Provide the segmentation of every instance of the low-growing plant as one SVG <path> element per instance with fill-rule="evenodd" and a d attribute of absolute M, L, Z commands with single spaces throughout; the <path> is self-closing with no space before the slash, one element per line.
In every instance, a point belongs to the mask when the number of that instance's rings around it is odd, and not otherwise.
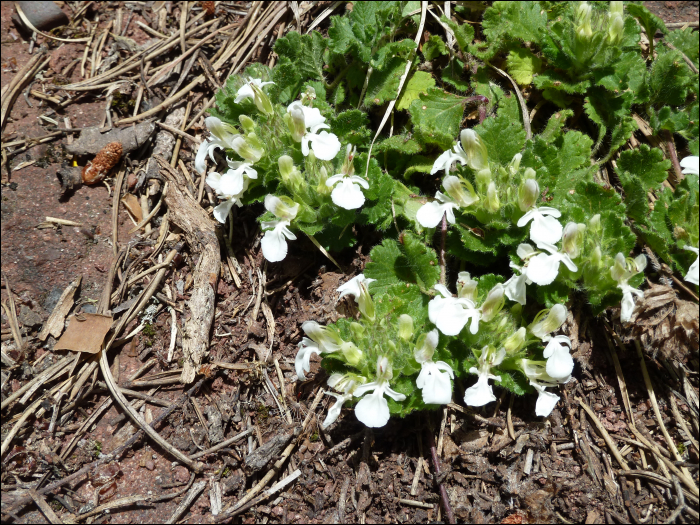
<path fill-rule="evenodd" d="M 463 395 L 466 405 L 481 406 L 496 399 L 491 381 L 516 394 L 537 393 L 536 414 L 547 417 L 560 397 L 551 389 L 570 380 L 574 368 L 569 337 L 560 333 L 574 299 L 584 302 L 592 315 L 619 304 L 622 323 L 630 321 L 644 278 L 646 258 L 637 248 L 645 245 L 697 287 L 698 283 L 698 32 L 667 30 L 661 21 L 638 3 L 495 2 L 483 12 L 483 42 L 476 41 L 473 26 L 442 17 L 437 27 L 449 37 L 430 36 L 419 49 L 412 37 L 425 20 L 425 6 L 418 2 L 356 2 L 346 15 L 333 17 L 327 35 L 291 33 L 277 41 L 278 64 L 272 69 L 256 64 L 228 79 L 205 123 L 210 133 L 198 150 L 194 167 L 203 174 L 209 160 L 226 171 L 209 170 L 206 181 L 220 199 L 212 214 L 221 224 L 231 220 L 231 208 L 263 201 L 266 213 L 260 217 L 263 255 L 270 263 L 284 260 L 298 235 L 307 235 L 325 254 L 353 246 L 364 226 L 383 232 L 384 240 L 372 249 L 366 269 L 337 290 L 354 298 L 359 314 L 326 326 L 307 320 L 295 363 L 299 381 L 309 372 L 311 355 L 321 355 L 335 401 L 323 425 L 334 423 L 346 403 L 355 403 L 355 416 L 368 427 L 383 427 L 392 415 L 452 402 L 454 380 L 476 376 Z M 661 149 L 644 145 L 623 150 L 637 126 L 644 114 L 673 159 L 676 139 L 693 154 L 674 166 L 675 188 L 667 181 L 672 164 Z M 549 117 L 534 126 L 516 83 L 529 89 L 537 108 L 550 106 Z M 388 102 L 392 117 L 389 135 L 379 138 L 375 125 Z M 501 66 L 511 74 L 517 93 L 507 93 L 494 79 Z M 475 106 L 480 124 L 464 128 L 464 111 Z M 590 134 L 566 128 L 584 116 L 592 126 Z M 656 30 L 663 31 L 666 45 L 653 45 Z M 650 36 L 646 49 L 640 43 L 643 32 Z"/>

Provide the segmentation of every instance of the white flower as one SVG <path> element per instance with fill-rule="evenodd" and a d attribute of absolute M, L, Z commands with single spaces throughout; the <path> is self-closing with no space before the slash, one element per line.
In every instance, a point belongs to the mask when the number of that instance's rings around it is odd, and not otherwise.
<path fill-rule="evenodd" d="M 367 288 L 370 283 L 375 281 L 375 279 L 367 278 L 361 273 L 341 286 L 336 290 L 340 293 L 339 300 L 349 294 L 353 295 L 361 313 L 371 319 L 374 319 L 374 305 Z"/>
<path fill-rule="evenodd" d="M 325 394 L 335 397 L 336 401 L 333 406 L 328 409 L 327 416 L 322 424 L 323 429 L 327 428 L 337 420 L 341 412 L 343 405 L 353 397 L 353 393 L 359 382 L 354 378 L 346 375 L 335 373 L 330 376 L 327 382 L 329 386 L 344 393 L 340 394 L 326 391 Z"/>
<path fill-rule="evenodd" d="M 505 289 L 503 284 L 498 283 L 490 290 L 480 308 L 482 314 L 480 319 L 484 322 L 488 322 L 494 318 L 499 313 L 503 307 L 505 302 L 504 295 Z"/>
<path fill-rule="evenodd" d="M 546 371 L 549 376 L 558 381 L 564 383 L 570 380 L 574 365 L 574 361 L 570 354 L 571 342 L 567 336 L 559 335 L 551 338 L 542 355 L 547 359 Z"/>
<path fill-rule="evenodd" d="M 459 161 L 462 165 L 467 164 L 473 169 L 477 171 L 488 169 L 488 154 L 485 145 L 478 135 L 472 129 L 463 129 L 460 134 L 460 141 L 451 150 L 447 150 L 436 159 L 432 168 L 431 175 L 443 168 L 448 175 L 452 162 Z"/>
<path fill-rule="evenodd" d="M 249 78 L 245 85 L 242 86 L 237 92 L 234 102 L 238 104 L 243 100 L 247 98 L 252 98 L 257 108 L 262 112 L 269 115 L 273 113 L 272 105 L 268 97 L 261 89 L 264 85 L 274 84 L 274 82 L 264 82 L 260 79 Z"/>
<path fill-rule="evenodd" d="M 680 166 L 683 168 L 682 173 L 688 175 L 686 174 L 691 174 L 700 175 L 699 160 L 699 156 L 690 156 L 686 157 L 680 161 Z"/>
<path fill-rule="evenodd" d="M 234 140 L 241 137 L 236 128 L 230 124 L 226 123 L 215 117 L 209 117 L 205 119 L 205 124 L 212 136 L 207 140 L 204 140 L 199 147 L 195 160 L 195 168 L 198 173 L 203 174 L 207 165 L 205 163 L 207 154 L 214 163 L 215 160 L 213 154 L 214 150 L 221 149 L 232 148 Z"/>
<path fill-rule="evenodd" d="M 441 361 L 436 362 L 432 362 L 433 353 L 438 343 L 439 335 L 437 330 L 433 330 L 418 339 L 414 353 L 415 360 L 421 365 L 421 371 L 416 381 L 416 386 L 422 390 L 422 395 L 424 403 L 429 404 L 446 404 L 450 402 L 452 398 L 452 386 L 451 381 L 454 377 L 453 370 L 448 364 Z"/>
<path fill-rule="evenodd" d="M 479 198 L 470 183 L 455 176 L 448 175 L 443 181 L 443 186 L 447 192 L 447 196 L 439 191 L 435 195 L 436 201 L 428 202 L 419 209 L 417 213 L 416 218 L 421 225 L 425 227 L 430 228 L 437 226 L 442 219 L 443 215 L 447 213 L 447 221 L 451 224 L 455 224 L 455 218 L 453 210 L 456 208 L 465 208 L 470 206 L 479 200 Z"/>
<path fill-rule="evenodd" d="M 643 292 L 634 288 L 628 283 L 629 279 L 646 268 L 647 261 L 645 255 L 641 254 L 634 259 L 625 258 L 622 253 L 618 253 L 615 257 L 614 265 L 610 267 L 611 277 L 618 282 L 618 288 L 620 288 L 623 294 L 621 305 L 620 320 L 628 323 L 634 310 L 634 296 L 643 297 Z"/>
<path fill-rule="evenodd" d="M 539 186 L 535 179 L 530 177 L 535 177 L 535 171 L 531 168 L 527 168 L 525 175 L 525 179 L 521 184 L 518 191 L 518 200 L 519 208 L 524 212 L 528 211 L 536 202 L 540 194 Z"/>
<path fill-rule="evenodd" d="M 435 296 L 429 303 L 429 319 L 444 335 L 453 336 L 459 334 L 466 324 L 471 320 L 470 332 L 475 335 L 478 331 L 479 320 L 481 319 L 481 312 L 475 305 L 473 301 L 465 297 L 454 298 L 447 288 L 444 285 L 438 284 L 434 287 L 442 296 Z"/>
<path fill-rule="evenodd" d="M 559 396 L 553 393 L 545 391 L 545 388 L 554 385 L 540 384 L 530 380 L 530 385 L 534 387 L 538 392 L 538 398 L 536 404 L 536 415 L 540 417 L 545 417 L 549 416 L 559 400 Z"/>
<path fill-rule="evenodd" d="M 557 219 L 562 214 L 557 209 L 550 207 L 539 207 L 527 211 L 517 222 L 517 227 L 524 227 L 528 222 L 532 220 L 532 224 L 530 230 L 530 238 L 539 248 L 541 243 L 553 245 L 558 242 L 562 237 L 563 227 Z"/>
<path fill-rule="evenodd" d="M 696 285 L 699 285 L 699 264 L 700 256 L 692 263 L 684 279 L 685 280 Z M 698 255 L 700 250 L 697 248 L 687 245 L 683 248 L 690 251 L 691 251 Z"/>
<path fill-rule="evenodd" d="M 552 338 L 551 334 L 556 331 L 562 326 L 566 319 L 568 314 L 567 308 L 562 304 L 556 304 L 549 310 L 543 310 L 539 312 L 532 324 L 528 328 L 531 333 L 536 337 L 540 339 L 544 342 L 548 342 Z"/>
<path fill-rule="evenodd" d="M 543 362 L 532 361 L 527 359 L 522 359 L 520 362 L 522 371 L 529 380 L 530 384 L 538 391 L 538 399 L 536 403 L 536 415 L 542 417 L 548 417 L 559 399 L 558 395 L 546 391 L 545 388 L 550 387 L 556 387 L 557 381 L 548 375 Z"/>
<path fill-rule="evenodd" d="M 531 284 L 532 282 L 527 277 L 525 273 L 518 274 L 514 273 L 512 277 L 504 284 L 506 297 L 510 300 L 517 302 L 522 305 L 526 305 L 526 284 Z M 522 271 L 522 269 L 511 262 L 509 267 Z"/>
<path fill-rule="evenodd" d="M 330 188 L 334 186 L 331 196 L 332 200 L 336 205 L 349 210 L 360 208 L 365 203 L 365 197 L 360 186 L 369 189 L 369 183 L 362 177 L 355 175 L 350 175 L 338 174 L 329 178 L 326 182 L 326 186 Z"/>
<path fill-rule="evenodd" d="M 302 105 L 300 101 L 295 101 L 290 104 L 287 111 L 290 114 L 293 126 L 292 136 L 297 142 L 301 142 L 302 153 L 307 157 L 309 153 L 309 142 L 317 159 L 328 161 L 334 159 L 337 154 L 340 150 L 341 145 L 336 135 L 325 131 L 317 132 L 321 129 L 327 129 L 330 127 L 325 123 L 325 119 L 317 108 L 313 108 Z"/>
<path fill-rule="evenodd" d="M 323 353 L 332 353 L 338 351 L 343 343 L 343 341 L 337 333 L 333 329 L 320 325 L 315 321 L 307 321 L 302 324 L 302 329 L 309 338 L 312 339 Z"/>
<path fill-rule="evenodd" d="M 503 360 L 506 354 L 505 349 L 501 349 L 497 351 L 491 346 L 483 347 L 479 360 L 479 368 L 471 367 L 469 372 L 473 374 L 478 374 L 478 379 L 476 384 L 466 389 L 464 400 L 467 405 L 472 406 L 482 406 L 488 403 L 497 400 L 489 383 L 489 379 L 500 381 L 500 376 L 496 376 L 490 373 L 491 368 L 500 364 Z"/>
<path fill-rule="evenodd" d="M 229 161 L 229 166 L 235 168 L 228 170 L 224 175 L 214 172 L 207 174 L 206 182 L 216 193 L 219 198 L 223 201 L 214 209 L 213 214 L 216 219 L 224 224 L 231 208 L 234 204 L 241 206 L 240 198 L 248 186 L 250 178 L 257 178 L 257 172 L 251 168 L 249 164 Z"/>
<path fill-rule="evenodd" d="M 321 350 L 315 342 L 308 338 L 304 337 L 298 345 L 299 350 L 295 359 L 295 368 L 299 381 L 305 381 L 306 379 L 305 372 L 310 371 L 310 359 L 312 354 L 321 355 Z"/>
<path fill-rule="evenodd" d="M 273 195 L 267 195 L 265 199 L 265 208 L 276 216 L 278 220 L 262 222 L 262 229 L 267 230 L 261 242 L 261 246 L 265 259 L 271 262 L 278 262 L 283 260 L 286 256 L 288 249 L 286 239 L 295 240 L 296 236 L 288 229 L 292 219 L 294 219 L 299 209 L 299 203 L 294 203 L 289 199 L 285 197 L 281 199 Z"/>
<path fill-rule="evenodd" d="M 391 389 L 389 385 L 389 381 L 393 376 L 390 363 L 386 357 L 379 357 L 377 365 L 377 380 L 357 387 L 354 392 L 355 397 L 362 397 L 355 407 L 355 413 L 358 420 L 367 426 L 373 428 L 383 427 L 388 421 L 390 416 L 390 412 L 387 401 L 383 396 L 386 395 L 397 401 L 402 401 L 406 399 L 406 396 Z"/>
<path fill-rule="evenodd" d="M 537 246 L 549 252 L 549 254 L 542 252 L 538 252 L 533 256 L 531 255 L 525 267 L 525 273 L 531 281 L 541 286 L 551 284 L 556 278 L 558 274 L 560 263 L 564 263 L 567 268 L 573 272 L 578 271 L 578 267 L 571 259 L 568 254 L 560 253 L 554 245 L 541 242 Z"/>

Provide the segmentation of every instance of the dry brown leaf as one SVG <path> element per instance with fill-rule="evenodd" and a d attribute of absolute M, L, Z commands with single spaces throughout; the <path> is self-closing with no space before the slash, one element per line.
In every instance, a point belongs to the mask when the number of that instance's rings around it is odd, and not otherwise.
<path fill-rule="evenodd" d="M 99 352 L 105 337 L 113 323 L 112 317 L 104 315 L 82 313 L 79 319 L 74 316 L 70 316 L 68 327 L 56 344 L 55 350 L 69 350 L 95 354 Z"/>
<path fill-rule="evenodd" d="M 45 341 L 50 333 L 55 338 L 59 337 L 64 327 L 66 318 L 74 303 L 74 294 L 79 287 L 83 276 L 79 276 L 76 280 L 71 283 L 64 291 L 49 318 L 42 328 L 41 332 L 38 336 L 41 341 Z"/>
<path fill-rule="evenodd" d="M 138 224 L 143 220 L 142 210 L 138 199 L 135 195 L 131 194 L 126 194 L 121 200 L 127 210 Z"/>

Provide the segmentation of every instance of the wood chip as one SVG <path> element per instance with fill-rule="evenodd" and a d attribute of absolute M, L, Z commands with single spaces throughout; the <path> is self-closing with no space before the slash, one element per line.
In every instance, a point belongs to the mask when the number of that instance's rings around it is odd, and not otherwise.
<path fill-rule="evenodd" d="M 63 331 L 65 320 L 74 303 L 74 294 L 79 287 L 83 276 L 80 276 L 70 284 L 64 291 L 38 336 L 41 341 L 45 341 L 50 333 L 55 339 L 60 336 Z"/>
<path fill-rule="evenodd" d="M 135 195 L 131 194 L 126 194 L 121 200 L 124 205 L 128 211 L 133 217 L 138 224 L 143 220 L 143 216 L 142 211 L 139 200 Z"/>
<path fill-rule="evenodd" d="M 98 314 L 87 314 L 81 314 L 82 320 L 73 315 L 69 319 L 69 324 L 66 331 L 56 344 L 55 350 L 69 350 L 95 354 L 99 352 L 105 337 L 113 323 L 112 317 Z"/>

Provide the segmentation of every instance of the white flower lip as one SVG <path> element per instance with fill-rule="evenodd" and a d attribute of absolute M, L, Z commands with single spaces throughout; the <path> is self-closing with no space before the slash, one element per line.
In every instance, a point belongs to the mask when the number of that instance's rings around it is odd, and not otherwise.
<path fill-rule="evenodd" d="M 265 208 L 279 218 L 273 221 L 264 221 L 262 224 L 262 229 L 267 230 L 261 242 L 261 246 L 265 259 L 270 262 L 278 262 L 284 260 L 287 254 L 288 248 L 286 239 L 292 240 L 296 240 L 296 236 L 288 229 L 292 219 L 294 219 L 299 209 L 299 204 L 295 203 L 291 206 L 278 197 L 271 195 L 267 195 L 265 199 Z"/>
<path fill-rule="evenodd" d="M 700 257 L 698 257 L 691 265 L 684 279 L 684 280 L 689 282 L 698 286 L 699 284 L 700 273 L 699 264 Z M 698 248 L 693 247 L 689 245 L 684 246 L 685 250 L 691 251 L 698 255 L 700 251 Z"/>
<path fill-rule="evenodd" d="M 300 101 L 294 101 L 287 108 L 288 113 L 296 120 L 302 119 L 304 123 L 299 125 L 304 129 L 303 136 L 298 137 L 301 131 L 294 138 L 300 138 L 302 152 L 305 156 L 309 156 L 309 143 L 315 155 L 318 159 L 328 161 L 333 160 L 341 149 L 341 144 L 337 136 L 324 130 L 318 133 L 319 130 L 330 127 L 325 122 L 325 117 L 323 117 L 318 109 L 302 105 Z"/>
<path fill-rule="evenodd" d="M 436 296 L 429 303 L 429 320 L 444 334 L 450 336 L 458 335 L 471 319 L 470 333 L 474 334 L 478 333 L 479 321 L 481 318 L 481 313 L 469 299 L 452 297 L 444 286 L 436 284 L 435 289 L 441 293 L 443 297 Z"/>
<path fill-rule="evenodd" d="M 416 219 L 423 227 L 430 228 L 436 227 L 440 222 L 445 214 L 447 222 L 454 225 L 456 221 L 453 209 L 460 207 L 449 196 L 442 194 L 439 190 L 436 193 L 436 201 L 428 202 L 419 209 L 416 215 Z"/>
<path fill-rule="evenodd" d="M 562 216 L 560 211 L 554 208 L 548 207 L 541 207 L 528 210 L 518 221 L 516 226 L 523 227 L 532 219 L 532 224 L 530 230 L 530 238 L 539 248 L 541 244 L 555 245 L 562 237 L 563 229 L 561 223 L 556 219 Z"/>
<path fill-rule="evenodd" d="M 365 197 L 361 188 L 369 189 L 369 183 L 362 177 L 355 175 L 349 176 L 342 174 L 337 174 L 326 180 L 326 187 L 334 187 L 331 195 L 332 201 L 338 206 L 350 210 L 359 208 L 365 203 Z"/>
<path fill-rule="evenodd" d="M 264 82 L 260 79 L 249 78 L 249 80 L 238 90 L 235 98 L 234 103 L 238 104 L 243 100 L 247 98 L 255 99 L 255 95 L 254 91 L 251 85 L 255 85 L 256 87 L 261 88 L 266 85 L 273 84 L 275 82 Z"/>
<path fill-rule="evenodd" d="M 686 174 L 691 174 L 700 175 L 700 165 L 698 156 L 690 156 L 686 157 L 680 161 L 680 166 L 683 168 L 682 173 L 688 175 Z"/>
<path fill-rule="evenodd" d="M 542 355 L 547 359 L 546 372 L 552 378 L 560 382 L 566 382 L 570 379 L 574 365 L 574 361 L 570 354 L 571 342 L 567 336 L 559 335 L 550 339 Z"/>
<path fill-rule="evenodd" d="M 451 379 L 455 378 L 452 368 L 446 363 L 439 361 L 435 363 L 431 362 L 423 362 L 420 374 L 416 380 L 416 385 L 422 392 L 423 402 L 427 404 L 446 404 L 451 402 L 452 398 L 452 388 Z"/>
<path fill-rule="evenodd" d="M 549 416 L 560 398 L 555 394 L 546 391 L 545 389 L 547 385 L 542 385 L 530 380 L 530 385 L 534 387 L 538 392 L 538 399 L 537 399 L 535 412 L 538 417 L 545 417 Z"/>
<path fill-rule="evenodd" d="M 241 136 L 233 126 L 222 121 L 216 117 L 206 117 L 205 124 L 212 136 L 200 144 L 195 159 L 195 168 L 198 173 L 203 174 L 206 168 L 206 157 L 209 156 L 213 163 L 215 161 L 213 153 L 216 149 L 221 149 L 232 148 L 233 141 Z"/>
<path fill-rule="evenodd" d="M 560 263 L 563 263 L 570 271 L 575 272 L 579 269 L 567 254 L 560 253 L 555 246 L 541 242 L 537 246 L 551 253 L 541 252 L 534 256 L 529 258 L 528 262 L 525 268 L 525 272 L 529 280 L 541 286 L 551 284 L 556 278 L 558 274 Z"/>
<path fill-rule="evenodd" d="M 310 358 L 312 354 L 320 355 L 321 351 L 316 343 L 310 339 L 304 337 L 300 343 L 298 344 L 299 350 L 295 359 L 295 368 L 299 381 L 305 381 L 306 379 L 305 372 L 310 371 Z"/>
<path fill-rule="evenodd" d="M 381 380 L 379 381 L 365 384 L 357 387 L 354 392 L 355 397 L 362 397 L 355 407 L 355 412 L 357 419 L 368 427 L 373 428 L 377 428 L 385 426 L 390 417 L 390 412 L 387 401 L 384 397 L 385 394 L 398 402 L 406 399 L 406 396 L 391 389 L 387 380 Z M 373 393 L 366 394 L 371 391 Z"/>

